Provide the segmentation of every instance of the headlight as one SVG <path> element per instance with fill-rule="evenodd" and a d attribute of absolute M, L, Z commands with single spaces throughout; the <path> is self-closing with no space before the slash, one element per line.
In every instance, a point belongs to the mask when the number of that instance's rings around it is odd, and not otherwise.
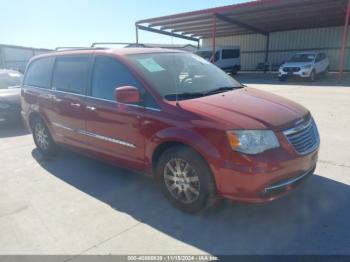
<path fill-rule="evenodd" d="M 269 149 L 276 148 L 280 146 L 279 142 L 273 131 L 269 130 L 232 130 L 227 132 L 228 140 L 233 150 L 248 154 L 256 154 L 261 153 Z"/>
<path fill-rule="evenodd" d="M 310 69 L 312 66 L 312 64 L 307 64 L 309 65 L 305 65 L 300 68 L 306 69 Z"/>

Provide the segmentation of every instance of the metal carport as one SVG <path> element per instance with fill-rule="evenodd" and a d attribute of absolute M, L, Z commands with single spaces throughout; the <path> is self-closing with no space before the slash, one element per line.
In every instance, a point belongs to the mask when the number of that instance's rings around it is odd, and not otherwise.
<path fill-rule="evenodd" d="M 350 14 L 350 0 L 262 0 L 201 10 L 154 18 L 140 20 L 135 23 L 136 29 L 136 43 L 138 43 L 138 29 L 194 41 L 199 44 L 200 39 L 211 37 L 212 41 L 213 54 L 215 54 L 216 44 L 216 38 L 226 36 L 250 34 L 256 33 L 264 35 L 266 40 L 265 55 L 265 62 L 268 62 L 270 33 L 289 30 L 315 28 L 344 25 L 339 62 L 339 80 L 343 79 L 346 46 L 347 44 L 347 36 Z"/>

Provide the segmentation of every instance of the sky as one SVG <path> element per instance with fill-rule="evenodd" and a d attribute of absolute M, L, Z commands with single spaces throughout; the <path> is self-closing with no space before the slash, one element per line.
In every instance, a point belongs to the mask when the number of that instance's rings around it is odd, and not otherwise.
<path fill-rule="evenodd" d="M 248 0 L 126 0 L 14 0 L 0 0 L 1 12 L 0 37 L 0 44 L 8 44 L 40 48 L 54 48 L 60 46 L 77 46 L 82 47 L 89 46 L 94 42 L 135 42 L 135 31 L 134 22 L 143 19 L 208 8 L 244 2 Z M 195 43 L 184 40 L 143 31 L 139 31 L 139 43 L 155 43 L 178 44 Z"/>

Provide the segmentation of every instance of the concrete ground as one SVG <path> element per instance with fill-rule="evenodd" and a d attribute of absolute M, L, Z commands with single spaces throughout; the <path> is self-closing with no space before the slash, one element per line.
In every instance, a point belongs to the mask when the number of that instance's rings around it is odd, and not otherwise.
<path fill-rule="evenodd" d="M 254 75 L 242 74 L 237 77 L 249 86 L 272 92 L 301 103 L 311 110 L 318 125 L 322 142 L 319 161 L 315 174 L 302 185 L 286 197 L 268 204 L 258 205 L 248 205 L 226 202 L 215 208 L 198 215 L 190 215 L 182 213 L 168 204 L 159 191 L 155 183 L 150 179 L 88 158 L 69 151 L 64 150 L 55 158 L 43 158 L 35 148 L 31 136 L 25 132 L 21 126 L 12 126 L 4 122 L 0 123 L 0 143 L 1 157 L 0 180 L 0 254 L 197 254 L 350 254 L 350 134 L 350 81 L 336 87 L 334 81 L 320 80 L 312 84 L 301 82 L 288 82 L 282 85 L 271 75 Z"/>

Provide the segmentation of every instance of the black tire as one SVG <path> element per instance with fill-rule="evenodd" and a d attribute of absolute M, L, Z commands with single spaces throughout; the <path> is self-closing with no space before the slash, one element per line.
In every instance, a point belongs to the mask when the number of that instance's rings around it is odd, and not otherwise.
<path fill-rule="evenodd" d="M 312 70 L 311 74 L 310 75 L 309 80 L 310 82 L 314 82 L 316 79 L 316 75 L 315 70 Z"/>
<path fill-rule="evenodd" d="M 238 71 L 238 69 L 235 65 L 235 68 L 234 66 L 231 72 L 231 75 L 236 75 Z"/>
<path fill-rule="evenodd" d="M 326 77 L 327 77 L 329 72 L 329 68 L 328 66 L 324 72 L 323 71 L 323 76 Z"/>
<path fill-rule="evenodd" d="M 282 76 L 277 78 L 280 80 L 278 81 L 282 82 L 285 82 L 286 81 L 286 77 Z"/>
<path fill-rule="evenodd" d="M 166 150 L 161 156 L 157 164 L 156 171 L 157 179 L 166 198 L 175 206 L 184 212 L 195 213 L 212 206 L 218 201 L 217 197 L 215 181 L 205 160 L 193 150 L 184 146 L 175 146 Z M 175 166 L 176 172 L 179 172 L 177 160 L 179 162 L 179 166 L 182 166 L 185 170 L 187 166 L 188 168 L 185 176 L 182 172 L 182 178 L 176 175 L 172 176 L 172 179 L 168 179 L 169 175 L 168 164 L 172 165 L 170 161 L 175 161 L 176 165 Z M 177 187 L 171 191 L 169 187 L 173 187 Z M 183 184 L 179 185 L 174 185 L 178 182 Z M 169 181 L 174 183 L 170 186 Z M 176 182 L 173 179 L 180 179 Z M 187 201 L 192 197 L 192 201 Z M 195 193 L 196 190 L 198 194 Z"/>
<path fill-rule="evenodd" d="M 31 127 L 33 135 L 33 138 L 36 146 L 41 153 L 46 156 L 52 156 L 56 154 L 57 152 L 57 146 L 52 137 L 44 121 L 39 117 L 35 117 L 31 122 Z"/>

